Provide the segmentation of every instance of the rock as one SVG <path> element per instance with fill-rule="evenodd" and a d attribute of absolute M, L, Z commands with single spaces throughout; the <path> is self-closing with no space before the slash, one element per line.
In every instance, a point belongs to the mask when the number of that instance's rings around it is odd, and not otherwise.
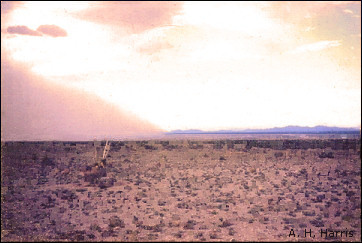
<path fill-rule="evenodd" d="M 251 173 L 256 173 L 256 168 L 252 167 L 250 168 L 248 168 L 248 172 Z"/>
<path fill-rule="evenodd" d="M 169 222 L 169 227 L 179 227 L 180 226 L 180 222 L 176 220 L 171 220 L 173 221 Z"/>
<path fill-rule="evenodd" d="M 231 236 L 235 235 L 235 233 L 237 233 L 233 228 L 229 228 L 228 234 Z"/>

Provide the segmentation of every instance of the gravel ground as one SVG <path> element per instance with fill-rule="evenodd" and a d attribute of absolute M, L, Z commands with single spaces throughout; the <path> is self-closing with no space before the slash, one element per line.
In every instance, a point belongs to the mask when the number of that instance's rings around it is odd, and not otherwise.
<path fill-rule="evenodd" d="M 83 173 L 87 166 L 94 164 L 94 142 L 82 143 L 45 142 L 47 143 L 2 143 L 1 217 L 2 241 L 171 241 L 359 241 L 361 237 L 361 164 L 359 139 L 354 147 L 296 148 L 274 149 L 259 145 L 250 146 L 249 142 L 223 141 L 175 141 L 171 142 L 139 141 L 113 142 L 107 160 L 107 177 L 101 179 L 102 183 L 94 185 L 84 181 Z M 98 146 L 98 155 L 102 153 L 102 146 Z"/>

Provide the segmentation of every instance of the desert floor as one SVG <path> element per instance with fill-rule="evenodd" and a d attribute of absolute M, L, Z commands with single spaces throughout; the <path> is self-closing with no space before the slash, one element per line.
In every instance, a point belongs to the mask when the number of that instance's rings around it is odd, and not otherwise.
<path fill-rule="evenodd" d="M 37 241 L 41 240 L 62 241 L 267 241 L 359 241 L 361 237 L 361 168 L 360 145 L 353 148 L 274 149 L 257 146 L 247 146 L 243 143 L 234 146 L 232 141 L 215 147 L 213 142 L 200 141 L 196 142 L 179 141 L 172 144 L 167 142 L 128 141 L 112 144 L 107 161 L 107 177 L 103 186 L 86 183 L 82 173 L 87 165 L 93 165 L 94 149 L 98 148 L 98 158 L 104 148 L 100 145 L 94 147 L 93 142 L 83 143 L 36 143 L 18 142 L 2 144 L 1 217 L 1 241 Z"/>

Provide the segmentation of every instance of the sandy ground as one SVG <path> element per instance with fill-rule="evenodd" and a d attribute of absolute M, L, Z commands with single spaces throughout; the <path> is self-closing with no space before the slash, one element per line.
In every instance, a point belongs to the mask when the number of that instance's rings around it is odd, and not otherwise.
<path fill-rule="evenodd" d="M 204 141 L 189 143 L 181 141 L 170 144 L 144 141 L 112 144 L 107 161 L 107 178 L 102 179 L 115 182 L 102 187 L 85 182 L 82 173 L 87 165 L 93 165 L 94 148 L 93 141 L 85 144 L 41 143 L 11 143 L 2 145 L 1 215 L 2 241 L 37 241 L 42 240 L 71 241 L 359 241 L 361 237 L 361 168 L 360 149 L 333 149 L 327 148 L 274 150 L 269 148 L 247 147 L 243 144 L 228 147 L 226 143 L 218 147 Z M 102 147 L 98 145 L 98 154 L 102 154 Z"/>

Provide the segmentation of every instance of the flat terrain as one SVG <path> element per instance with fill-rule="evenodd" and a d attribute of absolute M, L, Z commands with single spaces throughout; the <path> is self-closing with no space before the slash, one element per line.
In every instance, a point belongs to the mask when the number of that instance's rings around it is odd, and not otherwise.
<path fill-rule="evenodd" d="M 45 240 L 56 241 L 250 241 L 359 241 L 361 237 L 361 173 L 360 140 L 351 139 L 341 140 L 283 140 L 269 141 L 253 140 L 171 141 L 134 141 L 112 142 L 107 161 L 107 176 L 102 184 L 92 185 L 84 180 L 83 172 L 94 163 L 94 149 L 101 156 L 104 144 L 94 144 L 90 142 L 12 142 L 2 143 L 1 216 L 1 241 L 32 241 Z"/>

